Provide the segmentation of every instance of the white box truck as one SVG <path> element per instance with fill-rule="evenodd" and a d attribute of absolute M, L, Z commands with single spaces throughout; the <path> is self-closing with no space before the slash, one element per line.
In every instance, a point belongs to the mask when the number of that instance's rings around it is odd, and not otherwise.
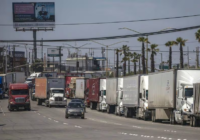
<path fill-rule="evenodd" d="M 40 78 L 36 78 L 35 81 L 35 97 L 37 100 L 37 105 L 42 105 L 43 101 L 44 102 L 46 107 L 57 106 L 66 106 L 67 104 L 67 100 L 64 95 L 65 91 L 64 92 L 65 86 L 65 79 L 63 78 L 50 78 L 42 77 Z"/>
<path fill-rule="evenodd" d="M 153 122 L 157 121 L 170 120 L 170 124 L 180 123 L 183 125 L 189 122 L 190 118 L 189 114 L 191 114 L 191 110 L 193 102 L 193 83 L 195 83 L 199 81 L 200 70 L 183 70 L 179 69 L 181 70 L 171 70 L 155 73 L 149 74 L 149 105 L 148 107 L 152 114 L 152 120 Z"/>

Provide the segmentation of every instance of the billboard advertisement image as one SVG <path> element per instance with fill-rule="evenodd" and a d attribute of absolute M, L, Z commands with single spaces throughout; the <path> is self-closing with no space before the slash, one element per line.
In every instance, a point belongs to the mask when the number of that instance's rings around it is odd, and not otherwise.
<path fill-rule="evenodd" d="M 55 27 L 55 6 L 54 2 L 31 2 L 27 3 L 13 3 L 13 16 L 14 28 L 21 27 Z"/>

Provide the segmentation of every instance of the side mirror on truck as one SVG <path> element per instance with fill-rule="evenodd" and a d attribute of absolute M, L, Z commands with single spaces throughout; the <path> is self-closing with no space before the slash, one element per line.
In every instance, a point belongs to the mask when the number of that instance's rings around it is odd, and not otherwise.
<path fill-rule="evenodd" d="M 139 93 L 139 98 L 142 98 L 142 93 Z"/>

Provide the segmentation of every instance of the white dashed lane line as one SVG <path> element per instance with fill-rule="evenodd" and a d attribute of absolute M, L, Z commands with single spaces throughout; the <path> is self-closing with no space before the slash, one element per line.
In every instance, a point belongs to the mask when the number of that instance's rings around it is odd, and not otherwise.
<path fill-rule="evenodd" d="M 54 122 L 58 123 L 58 121 L 54 120 Z"/>
<path fill-rule="evenodd" d="M 62 123 L 65 125 L 67 125 L 67 123 Z"/>
<path fill-rule="evenodd" d="M 53 119 L 49 118 L 47 119 L 51 120 Z"/>
<path fill-rule="evenodd" d="M 76 128 L 81 128 L 83 127 L 79 126 L 75 125 Z"/>

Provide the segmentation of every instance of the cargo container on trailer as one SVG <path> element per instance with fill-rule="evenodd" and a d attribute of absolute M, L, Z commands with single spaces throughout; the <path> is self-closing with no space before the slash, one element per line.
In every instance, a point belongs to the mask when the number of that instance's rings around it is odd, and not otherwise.
<path fill-rule="evenodd" d="M 191 110 L 193 102 L 193 83 L 200 81 L 199 74 L 200 76 L 200 70 L 183 70 L 179 69 L 181 70 L 170 70 L 162 72 L 155 73 L 149 74 L 149 106 L 148 106 L 151 111 L 152 115 L 152 120 L 153 122 L 157 121 L 170 120 L 170 124 L 180 123 L 183 125 L 189 122 L 190 118 Z"/>

